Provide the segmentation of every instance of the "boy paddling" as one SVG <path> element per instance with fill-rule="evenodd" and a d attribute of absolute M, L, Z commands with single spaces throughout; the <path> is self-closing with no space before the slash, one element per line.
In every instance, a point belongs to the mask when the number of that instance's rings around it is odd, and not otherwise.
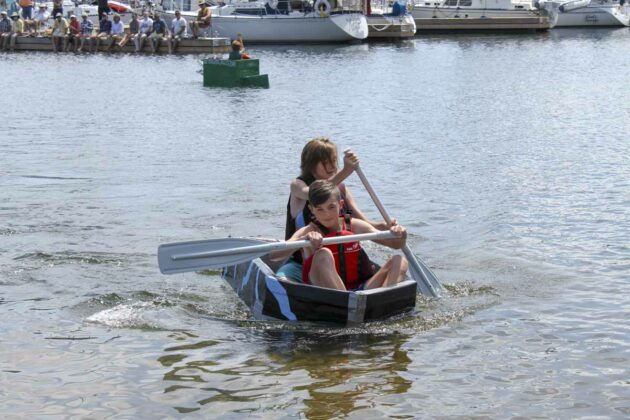
<path fill-rule="evenodd" d="M 296 241 L 305 239 L 311 241 L 311 247 L 304 248 L 304 263 L 302 277 L 304 283 L 340 290 L 358 290 L 392 286 L 403 280 L 407 270 L 407 260 L 399 255 L 392 256 L 383 266 L 376 271 L 358 242 L 350 242 L 345 244 L 322 246 L 322 238 L 327 237 L 375 232 L 379 231 L 370 224 L 361 219 L 339 218 L 339 209 L 343 204 L 338 187 L 332 182 L 325 180 L 313 181 L 309 188 L 308 205 L 316 220 L 295 232 L 288 241 Z M 396 239 L 374 241 L 397 250 L 405 246 L 407 234 L 405 228 L 399 225 L 392 225 L 390 231 L 400 237 Z M 289 256 L 293 251 L 278 251 L 270 254 L 271 260 L 281 260 Z"/>

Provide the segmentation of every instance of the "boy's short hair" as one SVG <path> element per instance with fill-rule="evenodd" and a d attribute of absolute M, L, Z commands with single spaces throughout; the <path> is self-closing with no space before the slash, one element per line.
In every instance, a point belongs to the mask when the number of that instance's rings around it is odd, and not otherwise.
<path fill-rule="evenodd" d="M 312 183 L 309 188 L 309 193 L 308 200 L 311 206 L 316 206 L 320 205 L 328 201 L 332 196 L 335 200 L 339 200 L 340 196 L 340 192 L 337 186 L 333 183 L 327 180 L 317 180 Z"/>
<path fill-rule="evenodd" d="M 304 147 L 301 156 L 301 173 L 302 177 L 311 177 L 316 167 L 319 162 L 332 163 L 336 163 L 337 159 L 337 148 L 335 144 L 326 137 L 320 137 L 310 140 Z"/>

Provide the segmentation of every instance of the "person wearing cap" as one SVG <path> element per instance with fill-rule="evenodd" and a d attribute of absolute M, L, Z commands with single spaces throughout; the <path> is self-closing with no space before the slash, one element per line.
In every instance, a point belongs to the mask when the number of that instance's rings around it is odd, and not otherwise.
<path fill-rule="evenodd" d="M 131 38 L 135 38 L 138 34 L 139 30 L 139 23 L 137 13 L 132 12 L 132 17 L 129 23 L 128 28 L 128 32 L 125 33 L 122 39 L 118 44 L 119 47 L 122 48 L 126 45 Z"/>
<path fill-rule="evenodd" d="M 192 30 L 193 38 L 198 38 L 202 29 L 208 29 L 211 25 L 211 18 L 212 14 L 211 10 L 205 0 L 199 0 L 199 6 L 200 8 L 197 15 L 196 20 L 192 22 Z"/>
<path fill-rule="evenodd" d="M 139 23 L 139 31 L 137 35 L 134 39 L 135 47 L 135 52 L 141 52 L 143 47 L 144 42 L 149 35 L 150 35 L 153 30 L 153 20 L 149 16 L 148 11 L 143 11 L 143 17 Z"/>
<path fill-rule="evenodd" d="M 65 50 L 66 44 L 65 46 L 66 37 L 68 33 L 69 29 L 69 25 L 67 20 L 63 17 L 61 13 L 57 13 L 52 27 L 52 38 L 53 52 L 61 52 Z"/>
<path fill-rule="evenodd" d="M 7 17 L 7 12 L 3 10 L 0 13 L 0 48 L 4 50 L 5 42 L 9 39 L 11 32 L 12 24 L 11 20 Z"/>
<path fill-rule="evenodd" d="M 11 14 L 12 24 L 11 32 L 5 39 L 4 37 L 3 49 L 9 48 L 13 51 L 15 47 L 17 37 L 25 35 L 25 25 L 24 21 L 16 11 Z"/>
<path fill-rule="evenodd" d="M 80 37 L 80 23 L 74 14 L 70 16 L 68 36 L 66 36 L 64 52 L 68 52 L 69 51 L 71 44 L 73 52 L 76 52 L 78 48 Z"/>
<path fill-rule="evenodd" d="M 98 52 L 100 41 L 102 40 L 107 41 L 104 43 L 108 44 L 108 40 L 110 39 L 112 27 L 112 22 L 108 18 L 107 13 L 103 13 L 102 18 L 99 23 L 99 31 L 96 35 L 92 37 L 92 41 L 94 44 L 94 52 Z"/>
<path fill-rule="evenodd" d="M 48 19 L 50 18 L 50 14 L 47 10 L 47 4 L 41 3 L 38 8 L 38 11 L 36 12 L 32 22 L 34 27 L 35 32 L 38 33 L 38 36 L 48 28 Z"/>
<path fill-rule="evenodd" d="M 188 25 L 185 19 L 181 17 L 181 13 L 178 9 L 175 12 L 175 18 L 171 22 L 171 33 L 168 44 L 169 48 L 169 54 L 172 54 L 178 46 L 179 42 L 182 38 L 188 38 L 187 29 Z"/>
<path fill-rule="evenodd" d="M 152 51 L 154 54 L 158 51 L 161 41 L 165 39 L 168 35 L 168 30 L 166 22 L 163 20 L 158 12 L 155 12 L 154 15 L 153 29 L 149 37 Z"/>
<path fill-rule="evenodd" d="M 88 19 L 88 15 L 84 12 L 82 15 L 82 20 L 80 23 L 80 45 L 77 52 L 81 53 L 83 48 L 87 39 L 91 43 L 92 34 L 94 26 L 92 22 Z M 88 50 L 90 49 L 90 45 L 88 45 Z"/>
<path fill-rule="evenodd" d="M 106 51 L 109 52 L 114 44 L 118 45 L 119 42 L 123 39 L 124 35 L 124 25 L 119 14 L 113 14 L 113 21 L 111 25 L 111 41 L 108 45 Z"/>
<path fill-rule="evenodd" d="M 28 20 L 32 19 L 33 11 L 33 7 L 34 5 L 33 0 L 19 0 L 19 5 L 22 11 L 22 17 L 26 20 Z"/>

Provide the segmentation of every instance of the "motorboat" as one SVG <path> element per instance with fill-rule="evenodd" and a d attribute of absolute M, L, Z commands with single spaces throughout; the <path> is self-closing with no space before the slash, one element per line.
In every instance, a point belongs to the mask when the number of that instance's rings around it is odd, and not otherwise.
<path fill-rule="evenodd" d="M 313 4 L 301 1 L 295 2 L 284 0 L 266 0 L 262 1 L 240 2 L 211 6 L 212 22 L 208 36 L 236 38 L 240 35 L 248 43 L 311 43 L 346 42 L 366 39 L 368 35 L 367 19 L 362 12 L 361 2 L 357 0 L 340 0 L 329 2 L 329 0 L 316 0 Z M 180 10 L 182 17 L 189 21 L 194 21 L 197 15 L 197 10 L 186 10 L 183 3 L 172 0 L 165 0 L 162 5 L 165 19 L 169 22 L 174 17 L 174 10 Z"/>
<path fill-rule="evenodd" d="M 407 9 L 407 3 L 403 0 L 397 0 L 392 3 L 387 0 L 373 0 L 369 3 L 370 7 L 366 11 L 366 15 L 369 31 L 368 38 L 390 39 L 414 37 L 416 31 L 416 26 L 414 18 Z"/>
<path fill-rule="evenodd" d="M 630 26 L 630 11 L 627 4 L 621 5 L 619 0 L 573 0 L 569 1 L 555 0 L 540 0 L 539 7 L 546 7 L 552 9 L 557 15 L 556 27 L 563 27 L 592 26 Z"/>

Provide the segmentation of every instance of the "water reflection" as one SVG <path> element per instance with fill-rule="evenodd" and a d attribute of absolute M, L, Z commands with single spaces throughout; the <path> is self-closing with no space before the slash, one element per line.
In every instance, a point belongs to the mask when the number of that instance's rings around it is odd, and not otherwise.
<path fill-rule="evenodd" d="M 412 361 L 403 347 L 409 337 L 398 333 L 378 335 L 345 330 L 291 331 L 281 329 L 257 331 L 250 338 L 252 342 L 265 343 L 265 348 L 258 351 L 244 343 L 237 345 L 228 341 L 205 340 L 191 333 L 173 333 L 173 338 L 183 343 L 165 348 L 157 362 L 169 369 L 163 376 L 165 384 L 164 394 L 174 394 L 174 409 L 181 413 L 203 410 L 204 406 L 220 404 L 226 413 L 252 413 L 260 410 L 260 398 L 272 398 L 277 409 L 311 418 L 327 418 L 345 416 L 355 411 L 373 406 L 376 399 L 405 394 L 413 383 L 403 375 Z M 197 405 L 189 406 L 193 400 Z"/>

